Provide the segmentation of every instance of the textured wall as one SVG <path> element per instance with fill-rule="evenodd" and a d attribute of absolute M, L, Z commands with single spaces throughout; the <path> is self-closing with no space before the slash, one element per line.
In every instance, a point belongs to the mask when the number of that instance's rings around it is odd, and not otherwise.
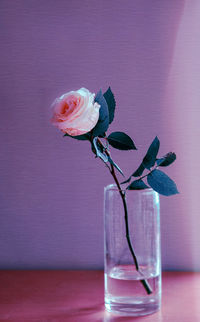
<path fill-rule="evenodd" d="M 178 71 L 174 62 L 177 40 L 184 15 L 184 1 L 136 0 L 132 1 L 46 0 L 41 1 L 9 0 L 0 0 L 0 12 L 1 72 L 0 77 L 1 109 L 1 123 L 0 206 L 0 268 L 98 268 L 103 266 L 103 187 L 112 181 L 106 169 L 99 160 L 95 160 L 87 143 L 63 138 L 61 133 L 48 123 L 51 115 L 49 107 L 54 99 L 63 93 L 83 86 L 95 92 L 101 88 L 105 91 L 110 84 L 115 95 L 117 103 L 116 118 L 110 129 L 125 131 L 133 137 L 139 151 L 135 152 L 113 152 L 113 156 L 127 175 L 137 166 L 147 147 L 157 134 L 161 140 L 161 154 L 173 150 L 178 150 L 180 157 L 169 173 L 174 176 L 182 194 L 168 199 L 161 197 L 163 268 L 193 269 L 199 267 L 199 258 L 193 266 L 193 248 L 197 243 L 190 222 L 192 214 L 188 215 L 188 197 L 193 205 L 192 196 L 184 188 L 187 183 L 183 158 L 184 146 L 180 146 L 177 138 L 176 125 L 180 120 L 180 115 L 176 114 L 176 90 L 170 106 L 166 103 L 171 96 L 174 78 L 177 74 L 180 80 L 183 76 L 184 64 Z M 182 143 L 184 130 L 182 126 L 178 131 Z M 193 30 L 191 25 L 188 40 Z M 186 39 L 185 46 L 190 46 Z"/>

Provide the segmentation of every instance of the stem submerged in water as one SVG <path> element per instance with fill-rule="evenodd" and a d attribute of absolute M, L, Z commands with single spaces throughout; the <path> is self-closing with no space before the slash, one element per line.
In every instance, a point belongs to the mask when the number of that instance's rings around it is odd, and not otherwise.
<path fill-rule="evenodd" d="M 136 269 L 141 275 L 143 275 L 140 270 L 136 255 L 135 255 L 131 242 L 129 233 L 128 216 L 128 212 L 127 207 L 125 194 L 121 189 L 120 185 L 115 173 L 114 167 L 111 163 L 111 169 L 110 171 L 118 188 L 119 192 L 123 202 L 125 217 L 124 215 L 125 220 L 126 232 L 126 237 L 130 251 L 134 261 Z M 152 290 L 147 280 L 143 279 L 139 281 L 143 284 L 143 285 L 148 295 L 152 293 Z"/>

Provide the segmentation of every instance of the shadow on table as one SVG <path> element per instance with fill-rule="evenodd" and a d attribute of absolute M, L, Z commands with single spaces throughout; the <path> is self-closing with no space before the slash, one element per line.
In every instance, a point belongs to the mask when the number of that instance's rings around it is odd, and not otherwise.
<path fill-rule="evenodd" d="M 150 322 L 162 322 L 162 315 L 160 311 L 151 315 L 135 317 L 131 316 L 120 316 L 112 314 L 108 312 L 104 311 L 104 316 L 103 320 L 99 320 L 99 321 L 108 322 L 127 322 L 131 321 Z"/>
<path fill-rule="evenodd" d="M 110 313 L 105 310 L 104 303 L 101 304 L 88 307 L 80 307 L 76 309 L 67 310 L 66 315 L 67 313 L 67 321 L 71 322 L 72 321 L 77 321 L 84 322 L 82 321 L 93 322 L 123 322 L 136 321 L 153 322 L 162 322 L 162 317 L 160 312 L 158 312 L 152 315 L 139 317 L 127 316 L 120 316 Z"/>
<path fill-rule="evenodd" d="M 65 312 L 67 316 L 68 321 L 84 321 L 91 322 L 89 321 L 96 322 L 103 322 L 104 320 L 104 311 L 105 313 L 104 307 L 104 303 L 102 303 L 97 305 L 86 307 L 80 307 L 69 309 Z"/>

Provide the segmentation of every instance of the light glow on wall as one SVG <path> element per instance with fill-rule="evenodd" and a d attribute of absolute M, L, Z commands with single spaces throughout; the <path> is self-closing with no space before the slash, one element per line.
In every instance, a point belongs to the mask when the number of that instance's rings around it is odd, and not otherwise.
<path fill-rule="evenodd" d="M 179 220 L 174 223 L 179 236 L 180 230 L 184 231 L 181 242 L 179 239 L 181 250 L 184 254 L 185 262 L 185 266 L 196 270 L 200 270 L 200 235 L 199 231 L 200 223 L 200 132 L 200 33 L 200 0 L 194 0 L 192 1 L 186 1 L 183 14 L 180 23 L 177 34 L 172 63 L 167 86 L 167 94 L 165 98 L 165 109 L 167 116 L 167 122 L 165 118 L 166 125 L 171 134 L 171 138 L 175 138 L 174 147 L 178 157 L 177 164 L 177 180 L 181 193 L 179 197 L 178 206 L 180 210 L 179 215 Z M 175 257 L 174 253 L 174 261 L 176 261 Z"/>

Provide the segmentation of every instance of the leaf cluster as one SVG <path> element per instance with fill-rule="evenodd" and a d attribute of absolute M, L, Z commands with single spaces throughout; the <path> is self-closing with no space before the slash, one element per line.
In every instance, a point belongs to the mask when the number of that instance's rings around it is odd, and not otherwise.
<path fill-rule="evenodd" d="M 150 188 L 150 187 L 157 192 L 162 195 L 168 196 L 173 195 L 178 193 L 178 191 L 175 182 L 167 175 L 162 171 L 157 168 L 160 167 L 164 167 L 168 166 L 173 163 L 176 159 L 176 154 L 172 152 L 167 153 L 167 154 L 160 158 L 157 158 L 158 153 L 160 145 L 159 138 L 155 137 L 141 163 L 137 169 L 126 181 L 122 182 L 122 184 L 130 182 L 132 177 L 140 177 L 134 180 L 128 185 L 127 190 L 138 190 Z M 147 174 L 143 175 L 145 169 L 149 171 Z M 145 177 L 147 181 L 147 185 L 143 180 Z"/>

